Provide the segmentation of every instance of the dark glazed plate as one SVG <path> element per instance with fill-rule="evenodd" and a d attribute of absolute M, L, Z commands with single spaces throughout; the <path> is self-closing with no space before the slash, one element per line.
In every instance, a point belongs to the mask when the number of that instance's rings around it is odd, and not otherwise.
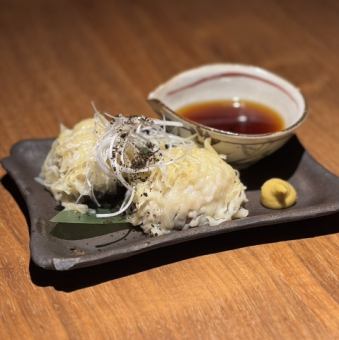
<path fill-rule="evenodd" d="M 38 174 L 43 161 L 51 146 L 52 140 L 33 140 L 20 142 L 13 146 L 10 156 L 2 161 L 4 167 L 16 183 L 27 204 L 30 216 L 31 232 L 30 246 L 32 259 L 39 266 L 47 269 L 66 270 L 94 265 L 127 257 L 153 249 L 200 238 L 237 230 L 292 221 L 329 214 L 339 211 L 339 179 L 327 171 L 312 159 L 295 138 L 274 154 L 245 170 L 241 171 L 241 178 L 247 187 L 249 216 L 243 219 L 226 222 L 214 227 L 198 227 L 183 231 L 175 231 L 167 235 L 156 237 L 150 237 L 143 234 L 140 229 L 123 226 L 118 228 L 110 225 L 56 225 L 48 220 L 56 214 L 56 203 L 50 194 L 38 183 L 34 179 Z M 265 180 L 272 177 L 280 177 L 288 180 L 297 188 L 299 199 L 297 204 L 289 209 L 276 211 L 267 209 L 259 204 L 259 188 Z"/>

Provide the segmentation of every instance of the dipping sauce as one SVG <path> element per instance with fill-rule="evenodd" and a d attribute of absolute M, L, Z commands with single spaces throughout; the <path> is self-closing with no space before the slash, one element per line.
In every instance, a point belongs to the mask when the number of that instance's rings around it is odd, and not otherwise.
<path fill-rule="evenodd" d="M 284 123 L 280 114 L 271 108 L 263 104 L 246 100 L 217 100 L 215 101 L 198 102 L 181 108 L 175 111 L 180 115 L 190 120 L 201 124 L 210 127 L 225 131 L 246 134 L 256 134 L 269 133 L 279 131 L 284 128 Z"/>

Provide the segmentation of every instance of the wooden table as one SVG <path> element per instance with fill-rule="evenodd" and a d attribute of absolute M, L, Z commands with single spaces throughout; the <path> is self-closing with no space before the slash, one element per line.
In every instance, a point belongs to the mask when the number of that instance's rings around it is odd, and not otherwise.
<path fill-rule="evenodd" d="M 152 113 L 144 99 L 149 91 L 175 73 L 204 63 L 233 62 L 260 65 L 288 78 L 303 90 L 309 102 L 311 114 L 308 120 L 298 133 L 301 142 L 323 166 L 339 176 L 339 57 L 339 3 L 335 1 L 264 1 L 65 1 L 1 1 L 0 9 L 0 158 L 8 155 L 11 145 L 19 140 L 57 136 L 60 122 L 68 126 L 92 114 L 90 103 L 93 99 L 99 108 L 111 112 Z M 69 273 L 48 272 L 34 266 L 29 259 L 29 234 L 23 203 L 12 181 L 2 168 L 0 195 L 0 339 L 7 339 L 101 339 L 137 339 L 141 338 L 154 339 L 330 339 L 339 338 L 339 288 L 338 215 L 235 233 L 187 243 L 114 263 Z"/>

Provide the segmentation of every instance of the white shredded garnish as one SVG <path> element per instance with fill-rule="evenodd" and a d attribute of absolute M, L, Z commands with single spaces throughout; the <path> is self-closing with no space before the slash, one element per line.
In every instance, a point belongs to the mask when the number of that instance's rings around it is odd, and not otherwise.
<path fill-rule="evenodd" d="M 162 161 L 162 151 L 173 147 L 182 146 L 194 146 L 192 136 L 185 138 L 172 134 L 166 131 L 166 127 L 183 127 L 182 123 L 178 122 L 155 119 L 142 116 L 135 116 L 127 117 L 122 115 L 114 116 L 104 114 L 111 118 L 106 131 L 97 143 L 95 156 L 98 164 L 104 173 L 116 177 L 120 184 L 125 187 L 127 191 L 124 202 L 119 209 L 115 212 L 104 214 L 96 214 L 97 217 L 110 217 L 119 215 L 128 209 L 132 203 L 135 191 L 134 187 L 138 175 L 149 172 L 153 169 L 159 167 L 163 167 L 176 161 L 176 159 L 166 162 Z M 95 119 L 102 120 L 103 117 L 92 103 L 95 113 Z"/>

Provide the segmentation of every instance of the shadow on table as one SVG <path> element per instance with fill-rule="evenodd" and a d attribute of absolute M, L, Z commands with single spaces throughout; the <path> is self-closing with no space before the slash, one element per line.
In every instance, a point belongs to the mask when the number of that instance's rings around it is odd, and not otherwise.
<path fill-rule="evenodd" d="M 88 268 L 76 269 L 72 271 L 64 272 L 50 271 L 39 268 L 34 263 L 30 263 L 30 273 L 33 283 L 39 286 L 52 286 L 57 290 L 69 292 L 98 284 L 130 275 L 187 259 L 244 247 L 276 242 L 307 238 L 339 232 L 339 214 L 329 216 L 296 222 L 263 227 L 233 232 L 171 246 L 156 250 L 151 251 L 125 259 Z"/>

